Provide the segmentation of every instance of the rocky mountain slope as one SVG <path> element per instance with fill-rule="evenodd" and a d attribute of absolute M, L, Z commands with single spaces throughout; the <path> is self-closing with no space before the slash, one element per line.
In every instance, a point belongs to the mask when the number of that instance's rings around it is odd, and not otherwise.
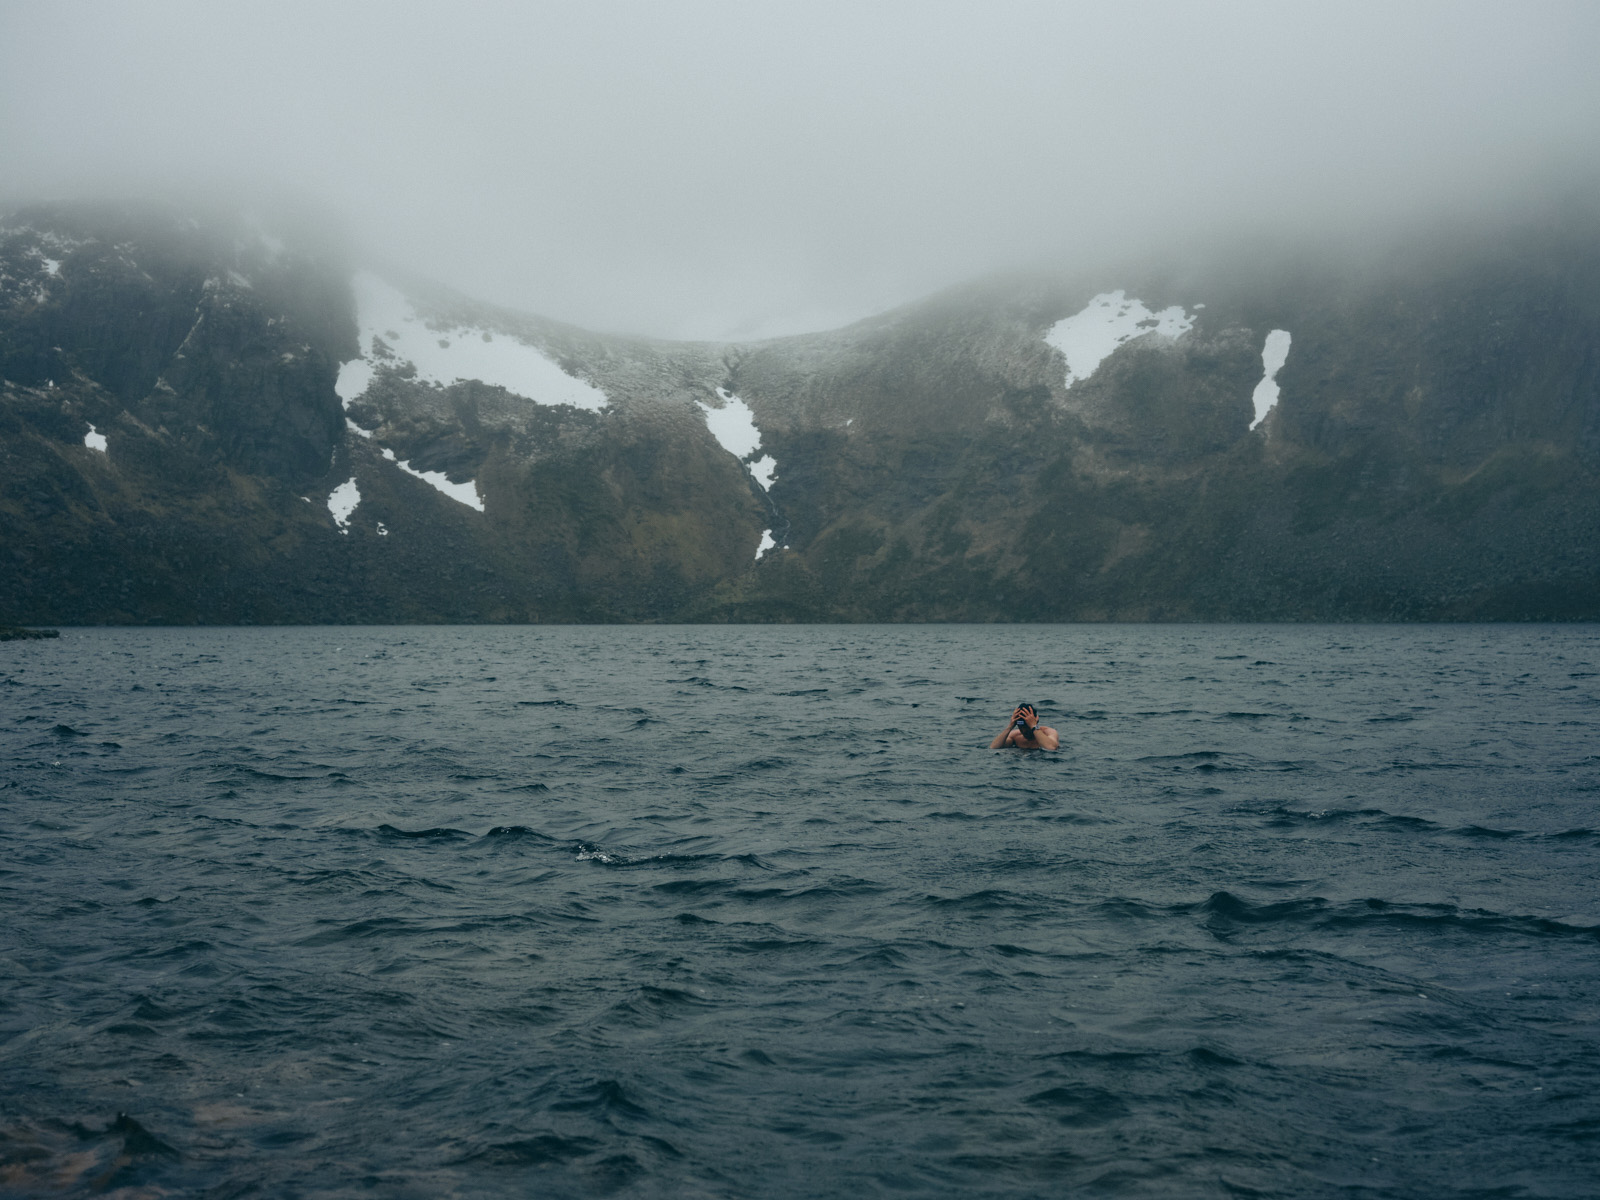
<path fill-rule="evenodd" d="M 479 304 L 422 282 L 362 269 L 331 248 L 250 225 L 147 209 L 54 207 L 11 212 L 0 224 L 0 620 L 14 623 L 540 621 L 1594 619 L 1600 614 L 1600 222 L 1588 212 L 1351 259 L 1285 255 L 1090 278 L 993 280 L 832 332 L 744 345 L 684 344 L 608 336 Z"/>

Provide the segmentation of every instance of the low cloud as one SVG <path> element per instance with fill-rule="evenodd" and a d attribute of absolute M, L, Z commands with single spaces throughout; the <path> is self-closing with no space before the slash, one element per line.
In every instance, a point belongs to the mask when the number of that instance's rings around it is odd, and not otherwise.
<path fill-rule="evenodd" d="M 13 3 L 0 10 L 0 153 L 9 201 L 93 194 L 216 192 L 322 209 L 344 221 L 369 251 L 483 297 L 599 328 L 691 337 L 756 336 L 838 324 L 973 275 L 1257 234 L 1278 239 L 1358 236 L 1427 214 L 1509 204 L 1567 174 L 1594 170 L 1600 121 L 1600 7 L 1585 3 L 1249 4 L 649 3 L 324 6 L 289 0 L 249 11 L 195 3 Z"/>

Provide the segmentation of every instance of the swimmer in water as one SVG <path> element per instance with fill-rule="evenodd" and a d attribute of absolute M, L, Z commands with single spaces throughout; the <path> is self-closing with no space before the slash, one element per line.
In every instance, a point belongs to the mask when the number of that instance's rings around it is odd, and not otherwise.
<path fill-rule="evenodd" d="M 1034 705 L 1024 703 L 1014 710 L 1010 724 L 991 742 L 989 749 L 1011 748 L 1055 750 L 1059 748 L 1059 739 L 1056 729 L 1041 725 Z"/>

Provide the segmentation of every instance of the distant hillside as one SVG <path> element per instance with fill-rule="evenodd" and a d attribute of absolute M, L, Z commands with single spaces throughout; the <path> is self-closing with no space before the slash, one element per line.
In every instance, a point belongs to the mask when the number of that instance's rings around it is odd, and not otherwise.
<path fill-rule="evenodd" d="M 388 276 L 248 224 L 142 208 L 27 208 L 0 221 L 0 623 L 603 621 L 1537 620 L 1600 619 L 1600 225 L 1592 214 L 1418 246 L 1350 265 L 1285 255 L 1091 278 L 988 281 L 836 331 L 745 345 L 684 344 L 606 336 L 476 303 L 420 281 Z"/>

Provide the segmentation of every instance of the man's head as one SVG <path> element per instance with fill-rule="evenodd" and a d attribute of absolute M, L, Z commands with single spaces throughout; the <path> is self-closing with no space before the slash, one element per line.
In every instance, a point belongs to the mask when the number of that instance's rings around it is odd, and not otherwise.
<path fill-rule="evenodd" d="M 1025 702 L 1018 705 L 1018 711 L 1024 715 L 1031 721 L 1036 721 L 1038 718 L 1036 707 L 1031 704 Z"/>

